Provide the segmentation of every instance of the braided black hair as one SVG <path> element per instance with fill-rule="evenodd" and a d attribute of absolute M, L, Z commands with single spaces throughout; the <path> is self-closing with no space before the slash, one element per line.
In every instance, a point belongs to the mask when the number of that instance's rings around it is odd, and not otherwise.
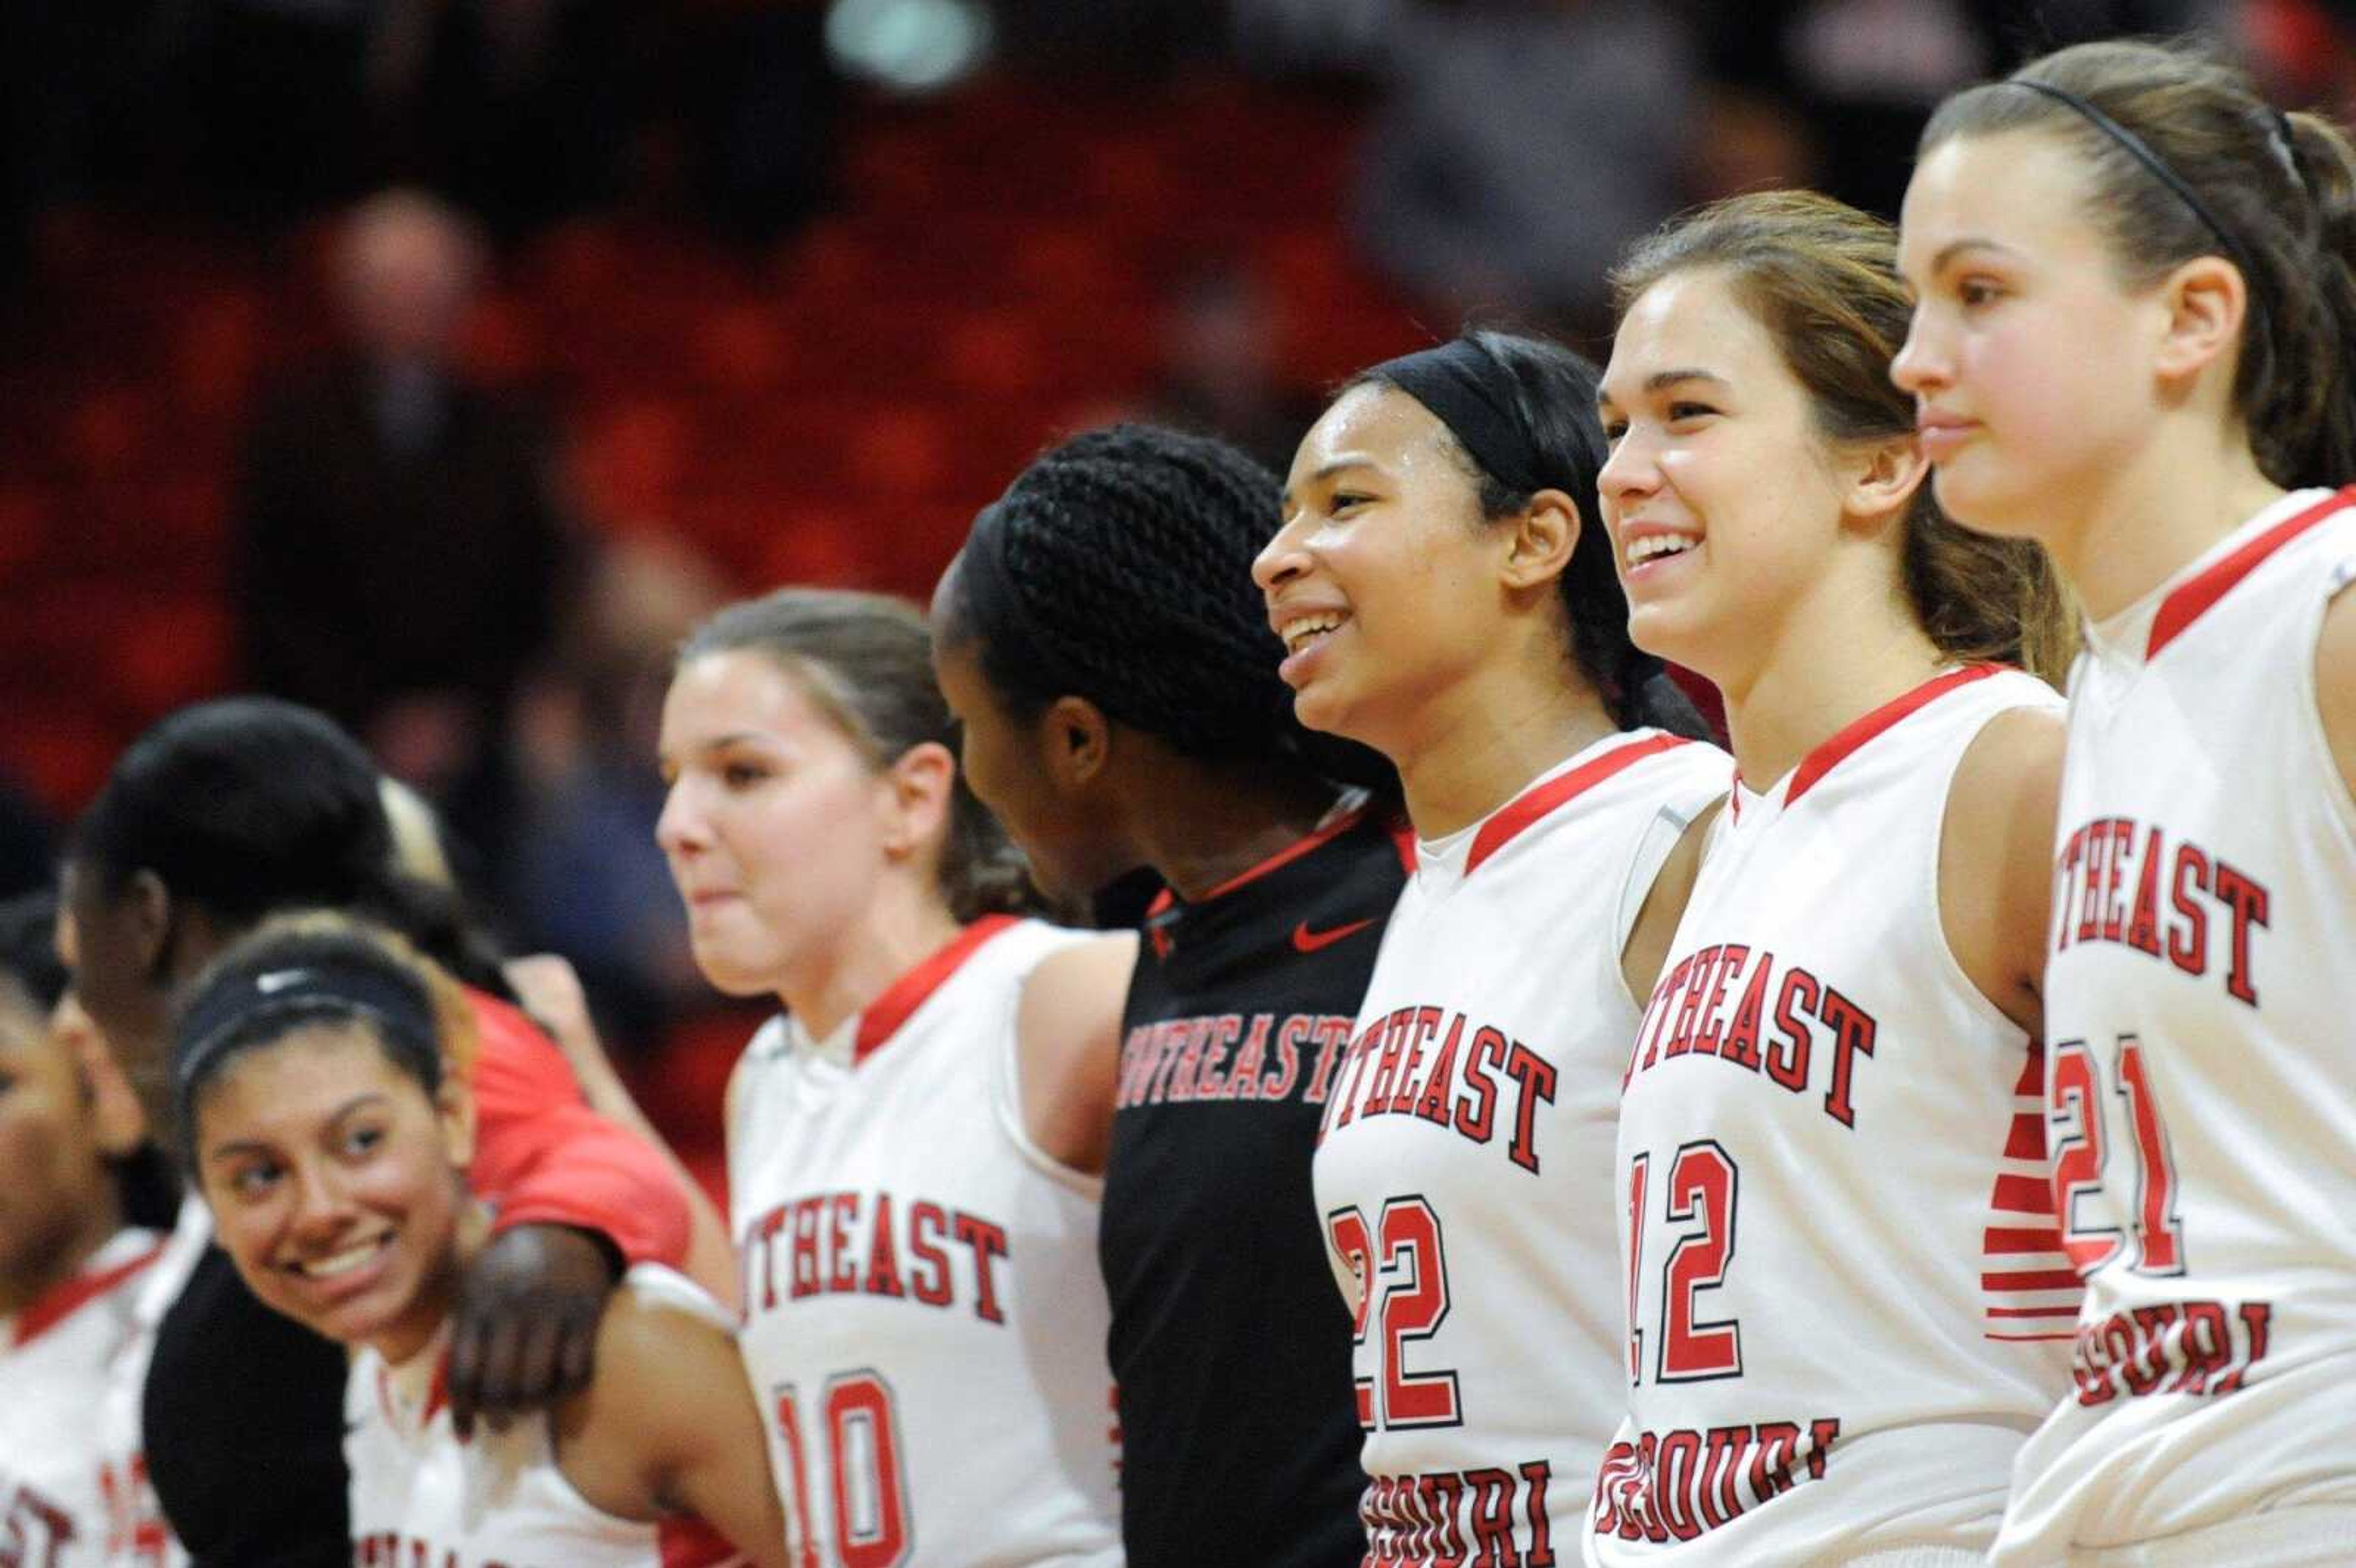
<path fill-rule="evenodd" d="M 1546 487 L 1560 489 L 1574 500 L 1581 524 L 1580 538 L 1558 584 L 1567 613 L 1572 661 L 1621 729 L 1652 726 L 1697 740 L 1710 738 L 1706 722 L 1653 658 L 1629 640 L 1627 603 L 1617 576 L 1612 543 L 1601 514 L 1599 479 L 1609 452 L 1596 413 L 1600 372 L 1586 357 L 1546 339 L 1477 328 L 1462 334 L 1453 360 L 1482 382 L 1485 403 L 1511 412 L 1507 427 L 1495 436 L 1515 443 L 1519 466 Z M 1478 505 L 1484 519 L 1494 522 L 1526 510 L 1536 492 L 1505 482 L 1489 471 L 1450 430 L 1462 464 L 1476 484 Z M 1414 390 L 1388 373 L 1402 359 L 1373 367 L 1344 385 L 1342 392 L 1365 384 L 1388 385 L 1414 397 Z"/>
<path fill-rule="evenodd" d="M 1395 788 L 1389 764 L 1367 748 L 1305 730 L 1293 715 L 1293 693 L 1276 675 L 1283 654 L 1250 572 L 1254 560 L 1280 523 L 1280 487 L 1273 474 L 1225 442 L 1153 425 L 1122 424 L 1077 435 L 1041 453 L 988 511 L 938 606 L 944 645 L 978 645 L 979 667 L 1000 700 L 1020 717 L 1033 717 L 1059 696 L 1082 696 L 1118 721 L 1160 739 L 1183 755 L 1215 763 L 1284 759 L 1334 782 Z M 993 549 L 992 592 L 978 592 L 976 550 Z"/>

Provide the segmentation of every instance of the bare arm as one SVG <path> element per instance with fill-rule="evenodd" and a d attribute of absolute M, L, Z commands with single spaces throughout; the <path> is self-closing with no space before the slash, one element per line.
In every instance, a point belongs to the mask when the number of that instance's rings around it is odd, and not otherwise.
<path fill-rule="evenodd" d="M 2316 677 L 2319 712 L 2326 738 L 2344 783 L 2356 793 L 2356 591 L 2344 591 L 2327 607 L 2317 655 Z"/>
<path fill-rule="evenodd" d="M 1950 786 L 1939 855 L 1939 903 L 1943 932 L 1960 966 L 1984 996 L 2034 1039 L 2042 1037 L 2042 985 L 2050 923 L 2053 850 L 2065 733 L 2060 713 L 2020 708 L 1991 719 L 1967 750 Z"/>
<path fill-rule="evenodd" d="M 581 984 L 569 961 L 556 955 L 538 955 L 510 961 L 503 967 L 508 979 L 534 1018 L 546 1027 L 562 1051 L 593 1110 L 639 1135 L 671 1168 L 687 1198 L 691 1231 L 682 1270 L 731 1309 L 737 1307 L 737 1267 L 728 1229 L 712 1200 L 636 1103 L 602 1048 Z"/>
<path fill-rule="evenodd" d="M 1039 1149 L 1066 1167 L 1091 1174 L 1102 1173 L 1108 1158 L 1120 1046 L 1119 1025 L 1137 947 L 1136 935 L 1126 933 L 1098 938 L 1055 954 L 1038 965 L 1025 984 L 1018 1014 L 1020 1098 L 1026 1130 Z"/>
<path fill-rule="evenodd" d="M 566 1406 L 558 1422 L 560 1467 L 568 1480 L 595 1507 L 619 1517 L 648 1520 L 690 1513 L 721 1533 L 759 1568 L 789 1568 L 783 1509 L 770 1464 L 768 1439 L 734 1338 L 715 1323 L 685 1311 L 653 1304 L 626 1289 L 617 1292 L 601 1324 L 593 1387 Z"/>

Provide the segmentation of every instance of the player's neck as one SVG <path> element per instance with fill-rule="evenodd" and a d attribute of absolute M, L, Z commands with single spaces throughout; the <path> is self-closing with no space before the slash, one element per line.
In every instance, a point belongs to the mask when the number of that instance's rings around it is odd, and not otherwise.
<path fill-rule="evenodd" d="M 1777 641 L 1749 676 L 1721 684 L 1730 741 L 1746 787 L 1763 792 L 1848 724 L 1930 679 L 1947 661 L 1918 624 L 1895 608 L 1886 616 L 1790 615 L 1783 619 Z"/>
<path fill-rule="evenodd" d="M 907 875 L 886 876 L 863 918 L 850 924 L 825 950 L 802 954 L 778 988 L 779 999 L 813 1039 L 824 1040 L 847 1019 L 862 1011 L 909 970 L 956 938 L 961 926 L 938 896 L 928 869 L 919 873 L 912 866 Z"/>
<path fill-rule="evenodd" d="M 122 1228 L 123 1217 L 110 1181 L 102 1181 L 102 1194 L 85 1206 L 77 1223 L 18 1271 L 0 1278 L 0 1318 L 17 1317 L 73 1278 Z"/>
<path fill-rule="evenodd" d="M 1460 831 L 1506 804 L 1537 777 L 1618 729 L 1587 681 L 1557 668 L 1541 680 L 1533 672 L 1504 671 L 1488 679 L 1469 681 L 1429 703 L 1412 743 L 1392 753 L 1399 771 L 1408 814 L 1418 836 L 1430 840 Z"/>
<path fill-rule="evenodd" d="M 2151 442 L 2135 460 L 2106 475 L 2062 511 L 2072 519 L 2051 534 L 2048 546 L 2060 571 L 2076 592 L 2092 621 L 2104 621 L 2143 598 L 2286 492 L 2265 476 L 2237 430 L 2227 430 L 2195 439 L 2175 436 Z"/>
<path fill-rule="evenodd" d="M 1130 831 L 1145 860 L 1182 900 L 1195 901 L 1281 852 L 1312 833 L 1334 806 L 1335 788 L 1302 771 L 1257 762 L 1248 767 L 1207 765 L 1165 751 L 1155 761 L 1152 786 L 1137 790 Z"/>

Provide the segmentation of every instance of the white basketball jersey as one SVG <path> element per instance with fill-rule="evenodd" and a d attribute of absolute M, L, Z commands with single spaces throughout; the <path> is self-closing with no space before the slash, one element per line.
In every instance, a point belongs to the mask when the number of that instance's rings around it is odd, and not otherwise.
<path fill-rule="evenodd" d="M 110 1510 L 109 1548 L 104 1560 L 111 1568 L 184 1568 L 189 1558 L 170 1528 L 147 1473 L 144 1425 L 145 1394 L 156 1339 L 165 1317 L 177 1301 L 213 1240 L 212 1214 L 200 1196 L 191 1192 L 184 1196 L 172 1230 L 157 1255 L 131 1287 L 124 1340 L 112 1360 L 95 1417 Z"/>
<path fill-rule="evenodd" d="M 1622 977 L 1620 953 L 1655 875 L 1689 821 L 1727 789 L 1731 763 L 1716 748 L 1644 731 L 1609 736 L 1553 769 L 1478 825 L 1418 848 L 1417 863 L 1387 927 L 1349 1051 L 1333 1077 L 1313 1165 L 1315 1193 L 1336 1278 L 1354 1316 L 1368 1563 L 1547 1563 L 1573 1550 L 1584 1498 L 1619 1407 L 1620 1299 L 1610 1163 L 1619 1072 L 1639 1015 Z"/>
<path fill-rule="evenodd" d="M 1119 1564 L 1118 1458 L 1105 1348 L 1108 1312 L 1094 1252 L 1100 1182 L 1056 1165 L 1026 1136 L 1016 1083 L 1016 1014 L 1023 985 L 1041 959 L 1089 935 L 1000 917 L 979 922 L 822 1041 L 781 1017 L 756 1034 L 736 1071 L 729 1142 L 732 1217 L 744 1272 L 744 1360 L 774 1440 L 773 1461 L 803 1568 L 881 1568 L 920 1563 L 973 1568 Z"/>
<path fill-rule="evenodd" d="M 2356 812 L 2319 721 L 2314 660 L 2325 606 L 2356 577 L 2356 494 L 2303 491 L 2265 510 L 2133 607 L 2094 629 L 2073 677 L 2047 1002 L 2054 1187 L 2066 1244 L 2088 1282 L 2069 1393 L 2022 1455 L 1998 1558 L 2010 1564 L 2104 1561 L 2099 1550 L 2144 1542 L 2133 1563 L 2356 1562 Z"/>
<path fill-rule="evenodd" d="M 153 1232 L 125 1228 L 97 1251 L 77 1273 L 13 1317 L 0 1317 L 0 1563 L 16 1568 L 92 1568 L 104 1563 L 163 1563 L 166 1545 L 159 1540 L 151 1557 L 136 1556 L 136 1502 L 124 1495 L 145 1477 L 134 1473 L 135 1443 L 119 1454 L 109 1450 L 101 1416 L 118 1362 L 135 1339 L 134 1305 L 144 1276 L 157 1259 L 162 1239 Z"/>
<path fill-rule="evenodd" d="M 1695 890 L 1627 1061 L 1612 1202 L 1622 1228 L 1621 1284 L 1628 1328 L 1616 1356 L 1626 1415 L 1598 1477 L 1586 1550 L 1590 1563 L 1830 1564 L 1905 1549 L 1976 1562 L 1996 1535 L 2014 1453 L 2066 1384 L 2065 1350 L 2079 1294 L 2053 1229 L 2040 1118 L 2040 1059 L 2029 1038 L 1967 979 L 1949 947 L 1939 912 L 1939 853 L 1951 783 L 1967 749 L 1995 716 L 2020 708 L 2059 711 L 2060 696 L 2027 674 L 1984 666 L 1948 671 L 1845 727 L 1762 794 L 1740 784 L 1713 829 Z"/>
<path fill-rule="evenodd" d="M 480 1424 L 467 1442 L 457 1439 L 442 1382 L 447 1340 L 439 1337 L 424 1351 L 396 1366 L 367 1348 L 354 1351 L 345 1401 L 353 1564 L 364 1568 L 644 1568 L 742 1561 L 732 1554 L 677 1557 L 662 1551 L 660 1526 L 606 1514 L 578 1493 L 559 1467 L 547 1418 L 520 1420 L 500 1432 Z M 734 1322 L 698 1285 L 660 1265 L 637 1264 L 622 1284 L 646 1305 L 680 1313 L 733 1333 Z"/>

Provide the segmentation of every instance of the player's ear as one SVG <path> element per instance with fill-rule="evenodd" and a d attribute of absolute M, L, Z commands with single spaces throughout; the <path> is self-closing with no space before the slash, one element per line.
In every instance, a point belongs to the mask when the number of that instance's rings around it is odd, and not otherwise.
<path fill-rule="evenodd" d="M 1040 760 L 1049 777 L 1066 793 L 1085 789 L 1102 776 L 1110 758 L 1110 722 L 1101 709 L 1085 697 L 1066 696 L 1056 699 L 1041 717 L 1037 731 Z"/>
<path fill-rule="evenodd" d="M 1513 523 L 1503 571 L 1507 584 L 1515 589 L 1537 589 L 1558 581 L 1567 570 L 1581 532 L 1582 521 L 1572 497 L 1558 488 L 1540 489 Z"/>
<path fill-rule="evenodd" d="M 950 807 L 957 773 L 957 760 L 946 746 L 931 741 L 910 747 L 894 761 L 886 775 L 884 846 L 888 851 L 901 856 L 938 837 Z"/>
<path fill-rule="evenodd" d="M 1869 534 L 1903 517 L 1916 493 L 1929 480 L 1930 465 L 1914 436 L 1910 432 L 1902 436 L 1860 444 L 1847 456 L 1843 473 L 1847 482 L 1843 500 L 1845 517 Z"/>

